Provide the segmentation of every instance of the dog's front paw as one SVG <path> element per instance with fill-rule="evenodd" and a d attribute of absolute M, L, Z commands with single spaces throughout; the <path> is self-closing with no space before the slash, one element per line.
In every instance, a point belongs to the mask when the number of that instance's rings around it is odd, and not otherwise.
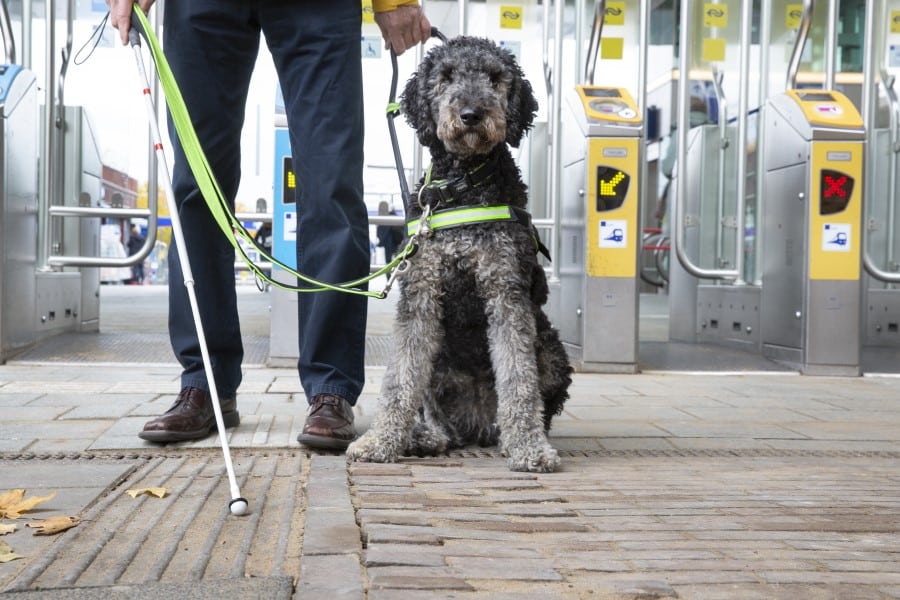
<path fill-rule="evenodd" d="M 515 471 L 540 472 L 552 472 L 556 470 L 560 463 L 560 459 L 556 450 L 548 444 L 544 444 L 536 448 L 527 447 L 510 450 L 508 454 L 508 466 L 510 470 Z"/>
<path fill-rule="evenodd" d="M 370 431 L 365 434 L 349 445 L 346 451 L 346 456 L 348 461 L 362 462 L 377 462 L 382 463 L 395 462 L 400 456 L 400 451 L 392 444 L 386 442 Z"/>

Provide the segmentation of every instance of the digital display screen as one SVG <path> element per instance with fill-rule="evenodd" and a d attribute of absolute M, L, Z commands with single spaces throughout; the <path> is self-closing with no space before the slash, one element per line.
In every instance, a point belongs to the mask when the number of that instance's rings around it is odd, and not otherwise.
<path fill-rule="evenodd" d="M 282 185 L 283 195 L 282 200 L 283 204 L 294 204 L 296 201 L 296 189 L 297 185 L 296 176 L 293 169 L 292 156 L 285 156 L 283 159 L 283 187 Z"/>
<path fill-rule="evenodd" d="M 852 197 L 855 182 L 854 178 L 847 174 L 833 169 L 822 169 L 821 173 L 820 188 L 820 215 L 831 215 L 845 210 Z"/>
<path fill-rule="evenodd" d="M 596 172 L 596 193 L 597 203 L 596 210 L 599 212 L 613 210 L 622 206 L 626 198 L 630 180 L 630 176 L 616 167 L 598 165 Z"/>
<path fill-rule="evenodd" d="M 801 100 L 811 102 L 817 102 L 834 101 L 834 97 L 830 94 L 826 92 L 799 92 L 798 96 Z"/>
<path fill-rule="evenodd" d="M 591 97 L 619 98 L 621 97 L 619 90 L 614 88 L 610 89 L 596 88 L 585 88 L 584 92 L 586 96 Z"/>

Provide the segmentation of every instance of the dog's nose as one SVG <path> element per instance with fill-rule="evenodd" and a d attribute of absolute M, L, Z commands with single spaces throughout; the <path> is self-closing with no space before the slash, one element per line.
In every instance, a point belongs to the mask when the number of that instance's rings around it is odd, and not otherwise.
<path fill-rule="evenodd" d="M 476 125 L 482 120 L 482 116 L 480 112 L 474 109 L 470 108 L 464 108 L 460 113 L 460 118 L 464 125 L 471 127 Z"/>

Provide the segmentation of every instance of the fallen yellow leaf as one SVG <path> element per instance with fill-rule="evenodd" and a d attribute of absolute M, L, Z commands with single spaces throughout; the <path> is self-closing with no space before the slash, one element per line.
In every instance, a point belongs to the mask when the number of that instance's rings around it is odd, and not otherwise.
<path fill-rule="evenodd" d="M 0 524 L 0 535 L 5 535 L 16 531 L 16 524 Z"/>
<path fill-rule="evenodd" d="M 4 507 L 8 505 L 12 504 L 21 500 L 24 495 L 25 491 L 24 489 L 16 489 L 0 494 L 0 507 Z"/>
<path fill-rule="evenodd" d="M 14 560 L 23 558 L 23 557 L 14 553 L 8 543 L 4 541 L 0 541 L 0 563 L 5 563 Z"/>
<path fill-rule="evenodd" d="M 57 494 L 54 492 L 49 495 L 41 497 L 34 496 L 24 499 L 25 489 L 15 489 L 0 495 L 0 518 L 16 519 L 24 512 L 30 511 L 36 506 L 53 498 Z"/>
<path fill-rule="evenodd" d="M 125 493 L 129 495 L 133 498 L 135 498 L 139 495 L 144 494 L 151 495 L 155 496 L 159 498 L 164 498 L 168 492 L 166 488 L 160 487 L 152 487 L 148 488 L 141 488 L 126 490 Z"/>
<path fill-rule="evenodd" d="M 79 516 L 56 516 L 43 520 L 26 523 L 27 527 L 37 528 L 34 535 L 52 535 L 66 530 L 79 524 L 81 520 Z"/>

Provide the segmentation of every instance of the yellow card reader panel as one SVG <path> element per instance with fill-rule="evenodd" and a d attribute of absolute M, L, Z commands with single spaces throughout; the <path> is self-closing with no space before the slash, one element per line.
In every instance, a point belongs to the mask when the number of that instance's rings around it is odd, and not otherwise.
<path fill-rule="evenodd" d="M 637 250 L 640 237 L 638 230 L 638 176 L 639 138 L 633 137 L 611 138 L 589 138 L 587 176 L 586 216 L 587 220 L 587 252 L 586 271 L 589 276 L 635 278 L 637 271 Z"/>
<path fill-rule="evenodd" d="M 576 89 L 584 106 L 584 111 L 588 121 L 603 121 L 615 123 L 640 124 L 642 120 L 638 112 L 636 103 L 628 91 L 623 88 L 578 85 Z"/>
<path fill-rule="evenodd" d="M 814 280 L 856 280 L 860 279 L 862 190 L 863 143 L 859 142 L 834 142 L 820 141 L 812 143 L 810 180 L 809 259 L 809 279 Z"/>
<path fill-rule="evenodd" d="M 807 121 L 813 126 L 819 126 L 835 128 L 859 129 L 863 127 L 862 119 L 856 108 L 846 96 L 839 92 L 828 90 L 793 89 L 785 91 L 801 108 Z"/>

